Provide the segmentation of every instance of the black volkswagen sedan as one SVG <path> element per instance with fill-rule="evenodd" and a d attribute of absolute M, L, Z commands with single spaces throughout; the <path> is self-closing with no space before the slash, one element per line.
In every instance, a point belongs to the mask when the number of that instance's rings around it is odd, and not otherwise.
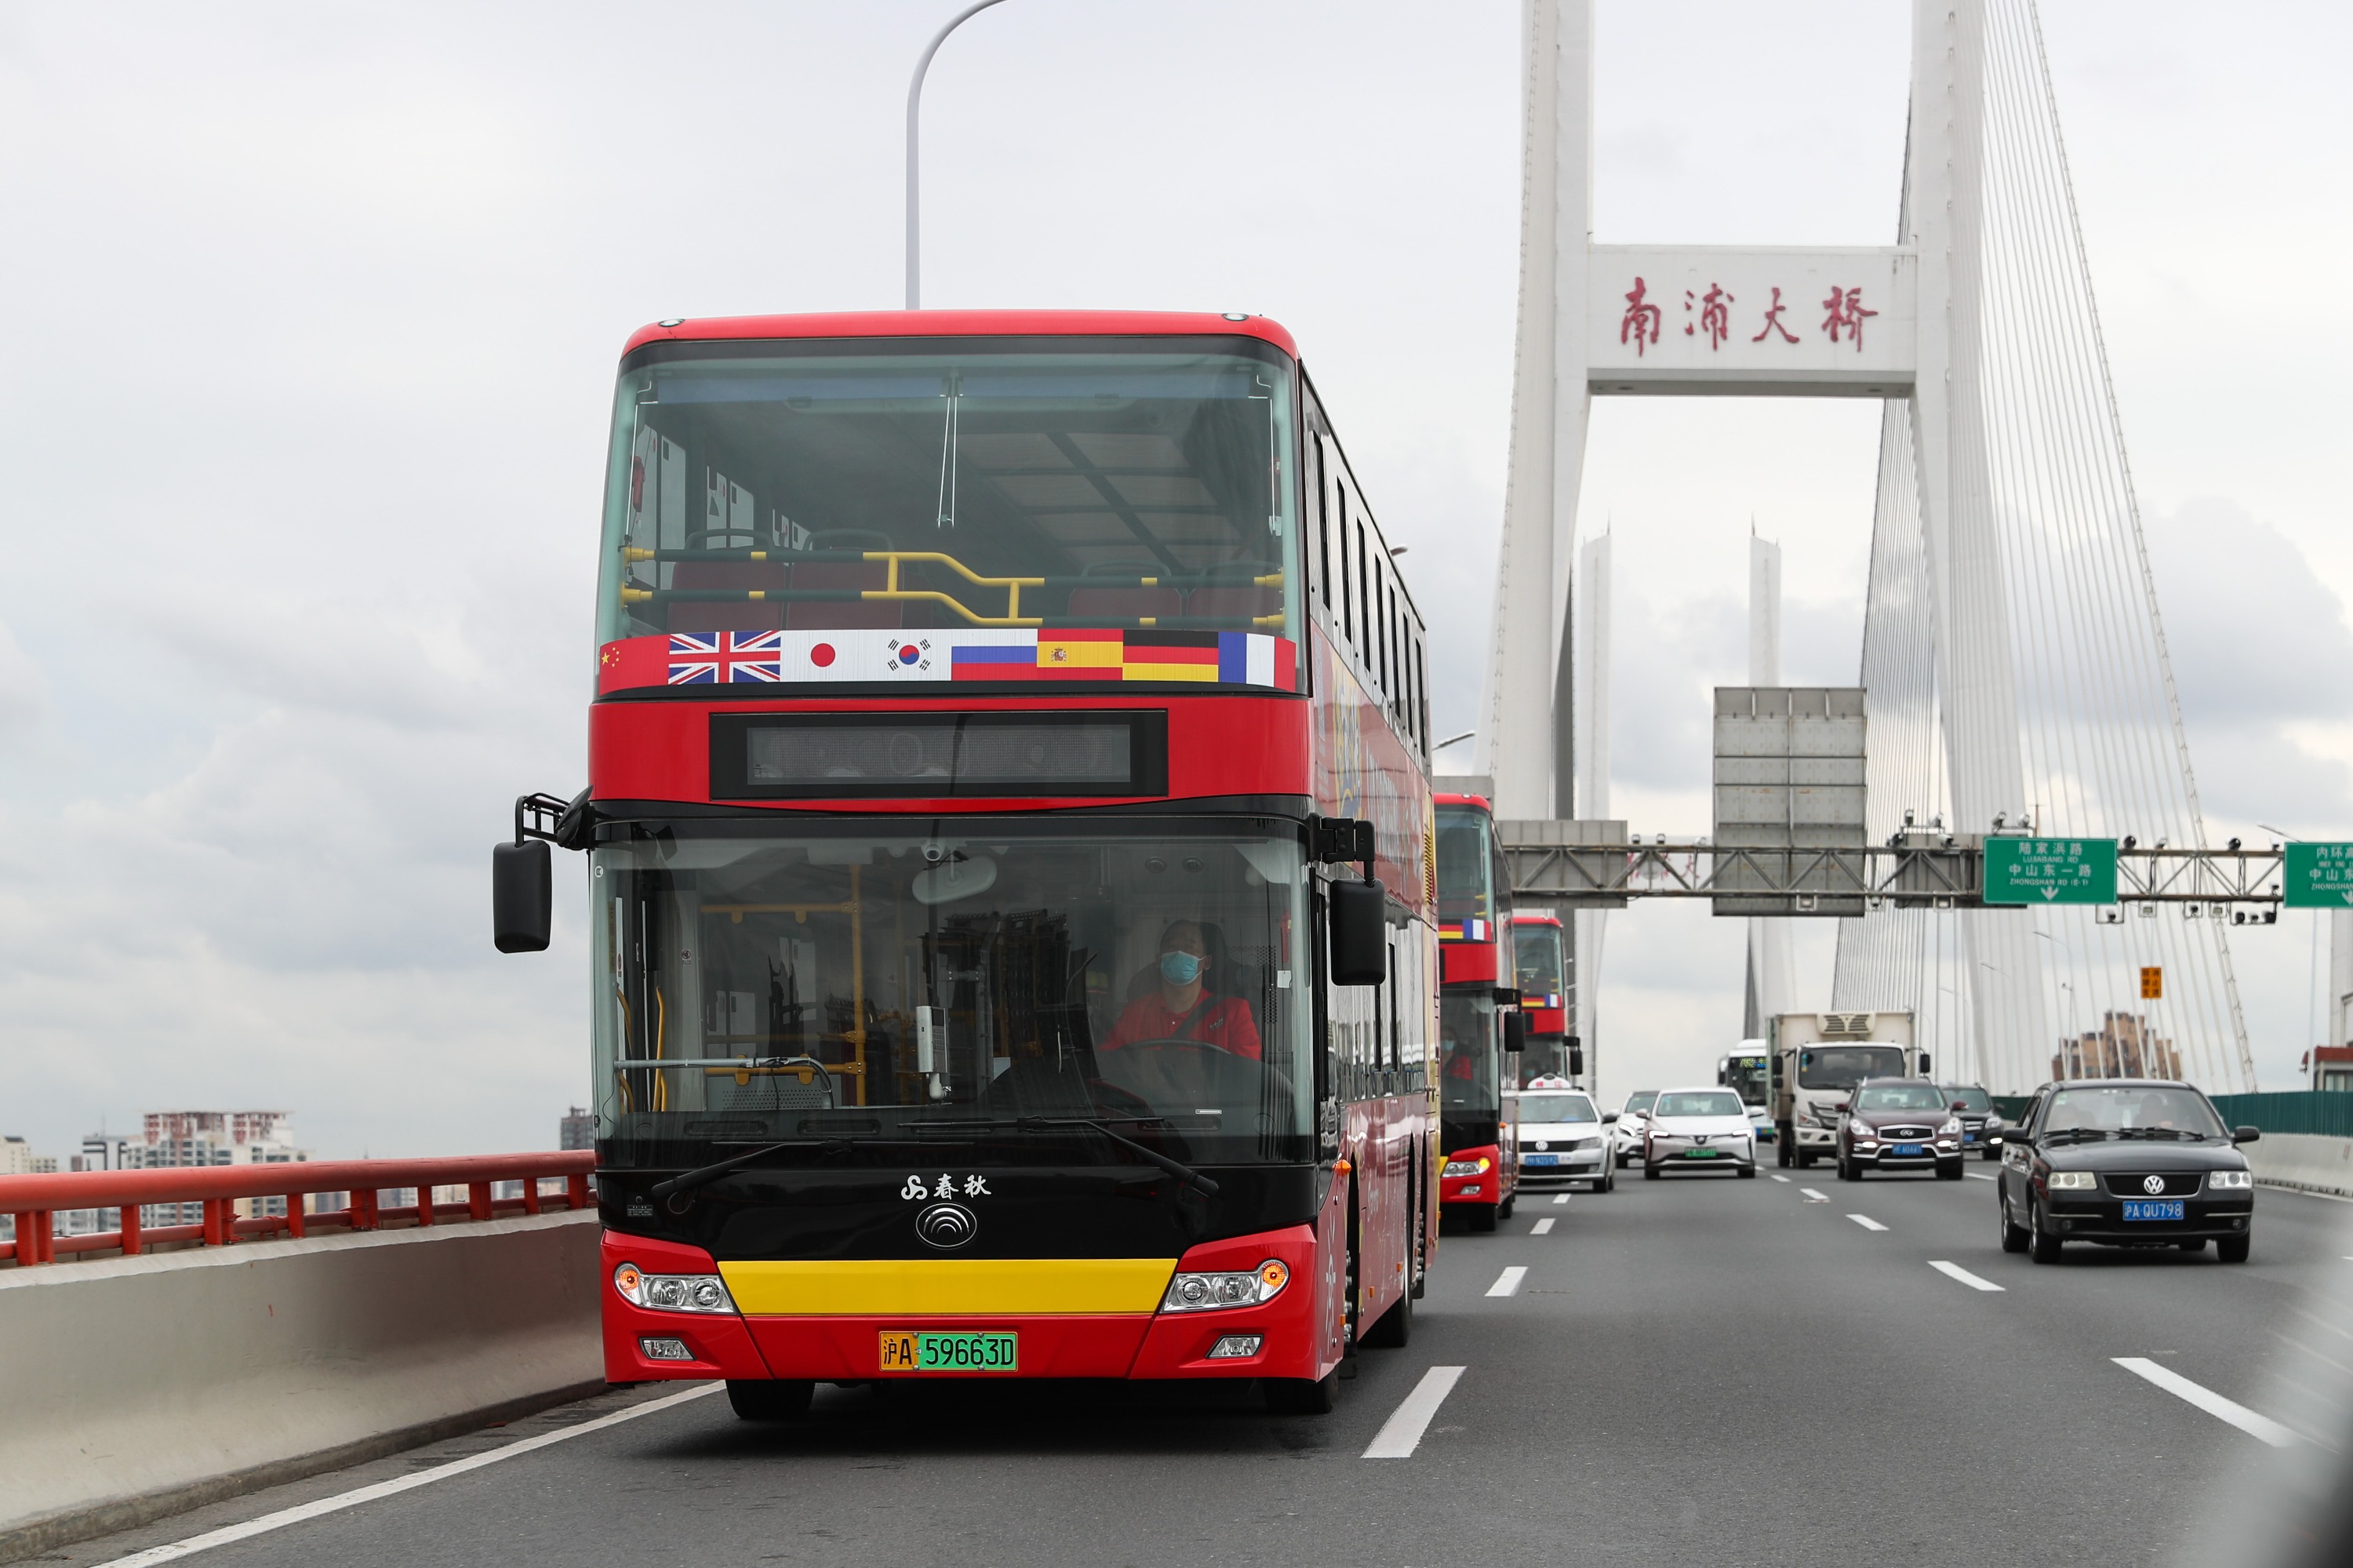
<path fill-rule="evenodd" d="M 2039 1089 L 2018 1127 L 2006 1129 L 1998 1184 L 2000 1245 L 2005 1252 L 2029 1252 L 2036 1264 L 2056 1263 L 2066 1242 L 2200 1251 L 2211 1241 L 2223 1263 L 2244 1262 L 2249 1255 L 2253 1197 L 2252 1168 L 2235 1145 L 2257 1139 L 2256 1128 L 2229 1129 L 2202 1092 L 2189 1084 L 2159 1080 L 2110 1079 L 2054 1083 Z"/>

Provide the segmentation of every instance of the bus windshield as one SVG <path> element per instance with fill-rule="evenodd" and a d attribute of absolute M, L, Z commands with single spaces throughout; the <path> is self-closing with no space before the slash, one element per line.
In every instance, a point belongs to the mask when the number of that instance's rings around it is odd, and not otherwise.
<path fill-rule="evenodd" d="M 628 826 L 593 852 L 596 1111 L 607 1164 L 649 1166 L 700 1161 L 712 1148 L 792 1139 L 922 1138 L 957 1122 L 1060 1117 L 1147 1125 L 1199 1160 L 1306 1158 L 1314 1078 L 1305 1042 L 1304 875 L 1297 827 L 1268 819 L 1080 821 L 967 818 L 881 821 L 869 818 L 792 824 L 791 831 L 696 821 Z"/>
<path fill-rule="evenodd" d="M 1735 1091 L 1745 1104 L 1757 1107 L 1767 1103 L 1768 1094 L 1767 1060 L 1764 1055 L 1736 1055 L 1726 1058 L 1724 1064 L 1724 1082 L 1725 1086 Z"/>
<path fill-rule="evenodd" d="M 1852 1089 L 1867 1077 L 1901 1075 L 1905 1071 L 1902 1049 L 1890 1045 L 1818 1045 L 1799 1052 L 1799 1085 L 1806 1089 Z"/>
<path fill-rule="evenodd" d="M 943 338 L 655 344 L 632 355 L 620 376 L 607 491 L 598 642 L 659 633 L 847 631 L 875 641 L 898 629 L 1139 629 L 1130 645 L 1217 646 L 1219 631 L 1299 639 L 1292 375 L 1288 357 L 1254 339 L 990 339 L 985 348 Z M 1122 680 L 1122 661 L 1091 648 L 1070 665 Z"/>
<path fill-rule="evenodd" d="M 1556 1006 L 1544 999 L 1563 992 L 1563 927 L 1546 924 L 1520 924 L 1514 926 L 1514 950 L 1518 986 L 1528 1006 Z"/>
<path fill-rule="evenodd" d="M 1440 1070 L 1442 1109 L 1493 1114 L 1498 1107 L 1499 1015 L 1491 994 L 1458 994 L 1441 998 Z"/>
<path fill-rule="evenodd" d="M 1493 920 L 1492 821 L 1486 813 L 1472 806 L 1441 804 L 1436 807 L 1436 855 L 1440 923 L 1454 927 L 1466 918 Z"/>

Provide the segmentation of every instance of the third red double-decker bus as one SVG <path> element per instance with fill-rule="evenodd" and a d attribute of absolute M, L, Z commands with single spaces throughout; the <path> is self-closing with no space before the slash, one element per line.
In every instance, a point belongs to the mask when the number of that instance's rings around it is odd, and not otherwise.
<path fill-rule="evenodd" d="M 1402 1344 L 1435 1243 L 1437 969 L 1423 628 L 1283 329 L 1262 318 L 1207 314 L 935 313 L 684 321 L 638 332 L 622 356 L 605 505 L 588 790 L 574 801 L 527 800 L 497 863 L 501 948 L 544 945 L 545 838 L 590 852 L 593 1044 L 608 1376 L 617 1381 L 721 1378 L 746 1419 L 797 1416 L 818 1383 L 934 1377 L 1257 1378 L 1278 1408 L 1324 1410 L 1353 1342 Z"/>
<path fill-rule="evenodd" d="M 1517 1179 L 1516 1154 L 1507 1123 L 1513 1107 L 1504 1089 L 1524 1039 L 1508 935 L 1512 894 L 1489 802 L 1479 795 L 1444 793 L 1434 796 L 1442 987 L 1440 1008 L 1441 1205 L 1474 1231 L 1491 1231 L 1512 1212 Z"/>
<path fill-rule="evenodd" d="M 1546 911 L 1514 911 L 1509 918 L 1515 978 L 1527 1039 L 1517 1065 L 1517 1086 L 1524 1087 L 1535 1077 L 1574 1078 L 1582 1074 L 1581 1054 L 1572 1044 L 1568 1034 L 1567 930 L 1559 916 Z"/>

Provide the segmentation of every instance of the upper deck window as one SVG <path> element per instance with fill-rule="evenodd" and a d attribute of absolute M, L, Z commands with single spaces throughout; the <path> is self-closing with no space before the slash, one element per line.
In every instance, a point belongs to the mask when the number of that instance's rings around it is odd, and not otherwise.
<path fill-rule="evenodd" d="M 1529 924 L 1514 927 L 1516 980 L 1524 995 L 1540 998 L 1564 991 L 1563 928 L 1556 925 Z M 1528 1005 L 1546 1005 L 1539 1000 Z"/>
<path fill-rule="evenodd" d="M 1491 818 L 1486 813 L 1470 806 L 1441 804 L 1436 808 L 1438 888 L 1440 923 L 1451 924 L 1464 918 L 1493 919 L 1494 916 Z"/>
<path fill-rule="evenodd" d="M 1185 633 L 1253 632 L 1300 641 L 1293 368 L 1285 355 L 1252 339 L 902 340 L 659 344 L 634 355 L 621 375 L 608 483 L 598 642 L 651 634 L 948 629 L 1101 629 L 1151 632 L 1175 647 Z"/>

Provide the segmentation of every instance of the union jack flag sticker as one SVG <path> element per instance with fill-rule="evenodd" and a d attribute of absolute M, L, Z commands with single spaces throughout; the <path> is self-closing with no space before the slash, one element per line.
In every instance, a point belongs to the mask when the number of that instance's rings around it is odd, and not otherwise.
<path fill-rule="evenodd" d="M 717 631 L 669 634 L 668 684 L 726 683 L 782 681 L 782 632 L 773 630 L 763 631 Z"/>

